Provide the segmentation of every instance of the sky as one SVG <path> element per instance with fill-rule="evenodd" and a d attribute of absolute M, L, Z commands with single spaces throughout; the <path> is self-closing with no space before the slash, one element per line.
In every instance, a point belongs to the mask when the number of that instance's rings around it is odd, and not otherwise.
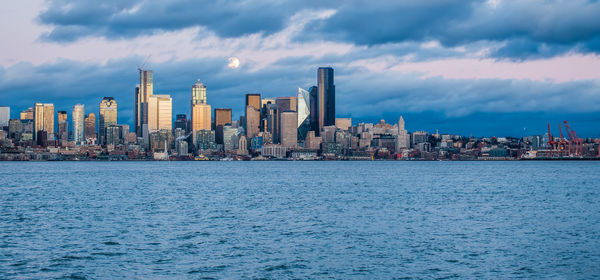
<path fill-rule="evenodd" d="M 567 120 L 580 137 L 600 137 L 600 1 L 594 0 L 508 0 L 348 1 L 265 1 L 120 0 L 92 1 L 28 0 L 5 3 L 0 11 L 0 104 L 10 106 L 12 118 L 18 118 L 18 112 L 32 106 L 34 102 L 55 103 L 55 110 L 71 111 L 73 105 L 80 103 L 86 105 L 86 113 L 97 113 L 100 100 L 105 96 L 113 96 L 118 102 L 120 123 L 133 124 L 134 88 L 139 82 L 138 67 L 147 59 L 145 67 L 154 71 L 154 88 L 156 94 L 170 94 L 173 98 L 173 114 L 189 113 L 191 87 L 198 79 L 206 85 L 208 102 L 214 108 L 232 108 L 236 119 L 243 113 L 245 94 L 258 92 L 264 97 L 293 96 L 299 89 L 316 85 L 317 67 L 330 66 L 335 69 L 336 117 L 352 117 L 353 123 L 386 121 L 394 124 L 402 114 L 408 131 L 424 131 L 479 136 L 520 136 L 546 133 L 548 122 L 557 135 L 558 123 Z M 241 61 L 238 68 L 228 67 L 229 57 L 237 57 Z"/>

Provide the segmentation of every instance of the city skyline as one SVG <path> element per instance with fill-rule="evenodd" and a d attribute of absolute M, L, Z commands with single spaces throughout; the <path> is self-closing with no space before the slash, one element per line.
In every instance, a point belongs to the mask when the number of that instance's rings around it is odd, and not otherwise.
<path fill-rule="evenodd" d="M 177 1 L 160 5 L 135 1 L 108 7 L 71 3 L 68 9 L 62 9 L 59 1 L 12 3 L 3 15 L 3 26 L 19 26 L 19 34 L 12 28 L 0 29 L 0 35 L 12 39 L 2 45 L 0 94 L 2 105 L 10 106 L 12 115 L 30 107 L 32 101 L 54 103 L 57 110 L 70 111 L 71 106 L 80 103 L 92 109 L 103 96 L 113 96 L 119 103 L 119 122 L 134 126 L 134 106 L 130 95 L 138 74 L 134 68 L 147 61 L 147 68 L 155 70 L 154 91 L 158 94 L 169 94 L 173 99 L 173 114 L 188 112 L 189 86 L 198 79 L 206 84 L 212 108 L 231 107 L 235 117 L 242 115 L 246 109 L 239 99 L 244 93 L 257 92 L 270 97 L 293 96 L 298 88 L 309 89 L 314 83 L 314 66 L 331 66 L 336 69 L 336 116 L 351 117 L 357 122 L 376 122 L 382 118 L 393 123 L 401 113 L 407 121 L 407 130 L 442 131 L 464 135 L 489 136 L 519 136 L 544 133 L 545 124 L 569 120 L 583 137 L 598 137 L 600 60 L 597 47 L 598 27 L 594 17 L 600 10 L 600 3 L 585 1 L 539 1 L 519 3 L 497 0 L 493 1 L 431 2 L 415 3 L 403 1 L 379 3 L 368 10 L 361 10 L 359 3 L 279 3 L 276 9 L 263 9 L 265 4 L 259 1 L 245 7 L 233 4 L 214 7 L 208 3 L 215 16 L 210 22 L 199 19 L 186 12 L 186 3 Z M 162 16 L 151 26 L 146 26 L 142 20 L 156 13 Z M 254 22 L 248 20 L 247 14 L 261 15 L 270 20 Z M 359 28 L 348 28 L 356 17 L 365 20 Z M 218 17 L 229 10 L 241 16 Z M 507 17 L 512 24 L 497 24 Z M 104 20 L 90 22 L 89 17 Z"/>

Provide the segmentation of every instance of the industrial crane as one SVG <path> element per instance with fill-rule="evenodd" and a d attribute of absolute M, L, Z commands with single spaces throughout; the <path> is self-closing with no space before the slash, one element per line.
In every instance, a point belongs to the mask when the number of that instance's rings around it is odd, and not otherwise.
<path fill-rule="evenodd" d="M 577 156 L 582 156 L 583 154 L 583 139 L 578 138 L 576 132 L 576 131 L 571 129 L 570 126 L 567 121 L 564 121 L 565 128 L 569 136 L 569 154 Z"/>
<path fill-rule="evenodd" d="M 549 152 L 550 157 L 552 157 L 554 152 L 556 149 L 557 142 L 555 141 L 551 133 L 550 125 L 548 122 L 548 137 L 547 148 L 550 149 L 550 154 Z"/>

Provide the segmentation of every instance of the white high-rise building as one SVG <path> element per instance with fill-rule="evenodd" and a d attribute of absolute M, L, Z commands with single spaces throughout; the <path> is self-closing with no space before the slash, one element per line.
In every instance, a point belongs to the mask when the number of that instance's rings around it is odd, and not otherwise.
<path fill-rule="evenodd" d="M 73 130 L 73 140 L 79 145 L 85 142 L 84 131 L 84 126 L 85 110 L 84 105 L 80 104 L 76 104 L 78 105 L 73 106 L 72 116 Z"/>
<path fill-rule="evenodd" d="M 148 100 L 148 129 L 149 133 L 161 130 L 172 130 L 172 98 L 168 95 L 151 95 Z"/>
<path fill-rule="evenodd" d="M 405 129 L 405 122 L 402 116 L 400 116 L 398 123 L 398 132 L 396 140 L 396 152 L 397 152 L 401 149 L 411 148 L 410 147 L 410 136 Z"/>

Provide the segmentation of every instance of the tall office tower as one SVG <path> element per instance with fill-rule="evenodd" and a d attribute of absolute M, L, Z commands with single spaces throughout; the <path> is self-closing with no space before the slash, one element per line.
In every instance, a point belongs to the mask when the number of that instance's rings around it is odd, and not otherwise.
<path fill-rule="evenodd" d="M 30 108 L 27 109 L 21 112 L 20 113 L 20 119 L 23 120 L 34 120 L 34 109 L 30 107 Z"/>
<path fill-rule="evenodd" d="M 330 126 L 335 125 L 335 93 L 334 76 L 334 72 L 333 68 L 329 67 L 320 67 L 318 70 L 318 125 L 319 123 L 318 132 L 325 126 Z"/>
<path fill-rule="evenodd" d="M 410 136 L 405 129 L 405 122 L 402 116 L 400 116 L 398 123 L 398 130 L 396 146 L 396 151 L 403 148 L 410 148 Z"/>
<path fill-rule="evenodd" d="M 172 98 L 168 95 L 153 95 L 148 98 L 148 105 L 147 103 L 148 113 L 147 115 L 148 119 L 148 132 L 155 132 L 161 130 L 165 130 L 172 131 Z"/>
<path fill-rule="evenodd" d="M 260 113 L 259 109 L 255 108 L 254 106 L 248 105 L 249 106 L 246 106 L 245 116 L 246 114 L 245 120 L 245 124 L 246 122 L 245 129 L 248 140 L 255 136 L 260 132 Z"/>
<path fill-rule="evenodd" d="M 9 125 L 10 115 L 10 107 L 4 106 L 0 106 L 0 131 L 2 127 L 7 126 Z"/>
<path fill-rule="evenodd" d="M 250 139 L 256 135 L 260 130 L 261 121 L 260 120 L 261 116 L 260 111 L 261 102 L 260 98 L 260 94 L 256 93 L 252 93 L 250 94 L 246 94 L 245 121 L 244 126 L 246 133 L 247 138 Z"/>
<path fill-rule="evenodd" d="M 193 143 L 196 143 L 197 139 L 196 133 L 201 130 L 206 130 L 211 131 L 211 106 L 207 104 L 200 103 L 192 105 L 192 123 L 191 127 L 193 140 Z"/>
<path fill-rule="evenodd" d="M 277 110 L 278 114 L 277 116 L 278 124 L 281 117 L 281 113 L 287 111 L 296 111 L 297 107 L 297 101 L 296 97 L 278 97 L 276 100 Z M 280 129 L 280 125 L 278 125 L 275 132 L 274 137 L 276 143 L 280 143 L 281 141 L 279 127 Z"/>
<path fill-rule="evenodd" d="M 298 114 L 297 126 L 298 132 L 298 139 L 303 141 L 306 137 L 307 133 L 310 129 L 310 111 L 311 113 L 310 104 L 310 99 L 309 92 L 301 88 L 298 88 L 297 99 L 297 108 L 296 110 Z"/>
<path fill-rule="evenodd" d="M 75 141 L 77 145 L 84 143 L 84 120 L 85 110 L 84 105 L 80 104 L 76 104 L 78 105 L 73 106 L 72 116 L 73 130 L 73 141 Z"/>
<path fill-rule="evenodd" d="M 54 104 L 49 104 L 35 103 L 34 108 L 34 129 L 33 133 L 34 137 L 37 137 L 37 131 L 46 131 L 47 139 L 54 140 Z"/>
<path fill-rule="evenodd" d="M 214 110 L 215 120 L 215 127 L 219 126 L 223 126 L 226 124 L 231 124 L 232 122 L 232 109 L 228 108 L 217 108 Z"/>
<path fill-rule="evenodd" d="M 67 112 L 65 111 L 58 111 L 58 139 L 61 143 L 64 141 L 68 141 L 68 131 L 69 133 L 68 124 L 68 119 Z"/>
<path fill-rule="evenodd" d="M 246 94 L 246 106 L 252 106 L 257 109 L 260 109 L 261 103 L 261 97 L 259 93 L 248 93 L 250 94 Z"/>
<path fill-rule="evenodd" d="M 17 141 L 20 141 L 22 136 L 23 130 L 23 124 L 21 120 L 19 119 L 10 119 L 9 122 L 9 127 L 8 134 L 9 138 L 13 139 Z"/>
<path fill-rule="evenodd" d="M 98 131 L 98 137 L 99 141 L 98 142 L 102 145 L 104 145 L 105 138 L 106 132 L 106 127 L 113 125 L 117 125 L 117 108 L 118 108 L 116 100 L 112 97 L 104 97 L 99 105 Z"/>
<path fill-rule="evenodd" d="M 275 104 L 276 100 L 277 99 L 271 98 L 264 98 L 262 99 L 261 100 L 261 106 L 260 111 L 261 115 L 260 117 L 261 121 L 260 130 L 262 131 L 266 131 L 267 123 L 267 116 L 268 110 L 267 106 L 270 104 Z"/>
<path fill-rule="evenodd" d="M 150 97 L 153 96 L 153 74 L 152 70 L 140 70 L 140 78 L 139 95 L 141 107 L 140 106 L 141 118 L 142 124 L 149 124 L 149 112 L 148 105 Z"/>
<path fill-rule="evenodd" d="M 142 135 L 141 110 L 140 97 L 140 90 L 139 85 L 135 87 L 134 100 L 134 129 L 137 137 L 141 137 Z"/>
<path fill-rule="evenodd" d="M 312 86 L 309 90 L 309 94 L 310 104 L 309 109 L 310 107 L 310 130 L 315 132 L 316 137 L 320 135 L 318 117 L 318 89 L 316 86 Z"/>
<path fill-rule="evenodd" d="M 85 125 L 84 131 L 85 139 L 86 141 L 95 142 L 96 142 L 97 138 L 96 131 L 96 117 L 94 113 L 90 113 L 90 114 L 86 116 L 84 121 Z"/>
<path fill-rule="evenodd" d="M 289 148 L 296 148 L 298 139 L 297 130 L 298 113 L 294 111 L 285 111 L 280 113 L 280 142 L 282 146 Z"/>
<path fill-rule="evenodd" d="M 207 104 L 206 86 L 201 82 L 198 80 L 192 87 L 191 107 L 192 106 L 196 104 Z"/>
<path fill-rule="evenodd" d="M 174 130 L 178 129 L 178 128 L 185 133 L 189 132 L 188 131 L 188 126 L 187 115 L 185 114 L 177 114 L 175 123 Z M 182 136 L 186 136 L 184 135 L 179 135 Z"/>
<path fill-rule="evenodd" d="M 265 132 L 267 132 L 270 134 L 272 143 L 276 143 L 274 141 L 278 139 L 274 139 L 276 134 L 278 125 L 278 122 L 277 105 L 274 103 L 270 104 L 267 104 L 265 110 Z"/>

